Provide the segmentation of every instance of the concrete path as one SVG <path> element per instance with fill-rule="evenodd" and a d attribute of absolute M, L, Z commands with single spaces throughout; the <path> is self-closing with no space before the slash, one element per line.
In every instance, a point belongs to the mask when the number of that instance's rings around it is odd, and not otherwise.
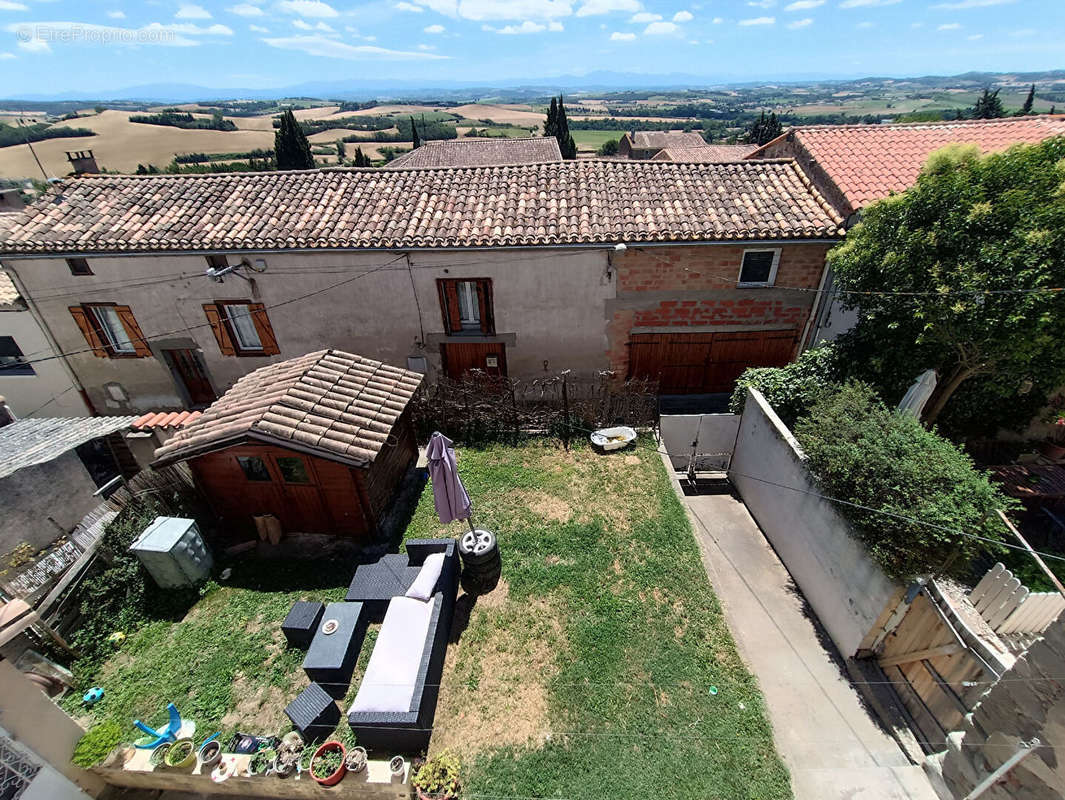
<path fill-rule="evenodd" d="M 892 800 L 898 799 L 937 800 L 921 768 L 909 763 L 897 743 L 872 719 L 833 652 L 827 636 L 819 633 L 808 607 L 784 567 L 741 501 L 727 494 L 685 496 L 704 563 L 742 657 L 754 673 L 765 696 L 777 748 L 790 771 L 796 800 Z"/>

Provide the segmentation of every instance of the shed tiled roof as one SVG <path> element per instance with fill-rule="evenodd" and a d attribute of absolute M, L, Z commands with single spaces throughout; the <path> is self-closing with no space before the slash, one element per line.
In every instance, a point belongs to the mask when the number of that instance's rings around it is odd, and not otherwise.
<path fill-rule="evenodd" d="M 133 416 L 107 416 L 101 417 L 49 418 L 23 418 L 0 428 L 0 479 L 22 468 L 48 462 L 89 441 L 129 428 L 137 417 Z"/>
<path fill-rule="evenodd" d="M 9 275 L 2 269 L 0 269 L 0 307 L 15 306 L 21 299 L 18 291 Z"/>
<path fill-rule="evenodd" d="M 527 137 L 517 138 L 466 139 L 430 141 L 411 151 L 400 156 L 387 164 L 386 169 L 411 168 L 479 166 L 494 166 L 543 163 L 563 161 L 556 137 Z"/>
<path fill-rule="evenodd" d="M 179 428 L 202 416 L 200 411 L 192 411 L 184 410 L 179 412 L 149 412 L 139 417 L 132 423 L 132 427 L 140 431 L 158 429 Z"/>
<path fill-rule="evenodd" d="M 687 148 L 704 146 L 706 142 L 702 135 L 694 132 L 672 131 L 636 131 L 631 136 L 634 148 L 641 149 L 661 149 L 669 147 Z"/>
<path fill-rule="evenodd" d="M 991 120 L 889 125 L 858 125 L 799 127 L 785 134 L 827 173 L 854 210 L 896 192 L 901 192 L 914 184 L 929 155 L 936 150 L 953 143 L 974 143 L 985 153 L 1004 150 L 1017 143 L 1036 143 L 1053 136 L 1065 134 L 1065 116 L 1042 115 Z M 750 157 L 757 158 L 761 150 L 777 151 L 771 142 Z"/>
<path fill-rule="evenodd" d="M 246 375 L 196 419 L 188 422 L 155 453 L 157 467 L 251 440 L 278 445 L 357 466 L 368 466 L 389 440 L 390 432 L 422 381 L 420 374 L 338 350 L 323 350 L 260 368 Z"/>
<path fill-rule="evenodd" d="M 347 169 L 167 176 L 85 176 L 65 181 L 23 212 L 21 222 L 0 239 L 0 253 L 88 253 L 214 250 L 483 247 L 596 243 L 835 237 L 842 219 L 791 160 L 748 161 L 730 164 L 678 164 L 667 162 L 590 160 L 519 166 L 399 170 Z"/>
<path fill-rule="evenodd" d="M 705 144 L 697 147 L 667 147 L 656 154 L 652 160 L 661 161 L 670 161 L 682 163 L 719 163 L 741 161 L 758 148 L 752 145 L 719 145 Z"/>

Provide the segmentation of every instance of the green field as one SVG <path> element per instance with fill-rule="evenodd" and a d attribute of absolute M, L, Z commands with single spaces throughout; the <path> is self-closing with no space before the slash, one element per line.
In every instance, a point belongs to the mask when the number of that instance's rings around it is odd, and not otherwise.
<path fill-rule="evenodd" d="M 571 133 L 579 149 L 591 149 L 596 150 L 605 142 L 611 139 L 620 139 L 624 132 L 615 130 L 572 130 Z"/>

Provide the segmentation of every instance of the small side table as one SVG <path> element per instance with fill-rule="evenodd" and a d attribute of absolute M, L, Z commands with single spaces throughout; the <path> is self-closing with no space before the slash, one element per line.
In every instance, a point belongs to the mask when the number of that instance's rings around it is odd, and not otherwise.
<path fill-rule="evenodd" d="M 304 648 L 309 646 L 322 618 L 324 606 L 321 602 L 297 601 L 292 607 L 281 626 L 289 645 Z"/>
<path fill-rule="evenodd" d="M 367 624 L 363 617 L 363 604 L 356 602 L 329 603 L 325 608 L 303 663 L 303 668 L 309 679 L 332 688 L 350 683 Z"/>
<path fill-rule="evenodd" d="M 313 736 L 317 734 L 329 735 L 341 720 L 340 710 L 332 697 L 317 683 L 311 683 L 285 709 L 286 714 L 301 734 Z"/>

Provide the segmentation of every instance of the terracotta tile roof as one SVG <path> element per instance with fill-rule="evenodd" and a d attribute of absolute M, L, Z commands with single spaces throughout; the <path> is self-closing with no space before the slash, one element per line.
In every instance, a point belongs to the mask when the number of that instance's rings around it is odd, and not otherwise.
<path fill-rule="evenodd" d="M 0 307 L 9 306 L 15 306 L 21 299 L 20 295 L 11 278 L 3 269 L 0 269 Z"/>
<path fill-rule="evenodd" d="M 185 410 L 178 412 L 149 412 L 136 419 L 132 424 L 133 428 L 139 430 L 178 428 L 200 417 L 202 412 Z"/>
<path fill-rule="evenodd" d="M 1065 116 L 1043 116 L 991 120 L 889 125 L 819 126 L 795 128 L 786 135 L 827 173 L 854 210 L 896 192 L 902 192 L 914 183 L 927 158 L 934 151 L 952 143 L 975 143 L 984 153 L 1004 150 L 1017 143 L 1036 143 L 1052 136 L 1065 134 Z M 771 149 L 771 143 L 750 156 L 757 159 L 760 150 Z"/>
<path fill-rule="evenodd" d="M 65 181 L 24 211 L 20 223 L 0 239 L 0 253 L 85 253 L 214 250 L 483 247 L 596 243 L 835 237 L 842 219 L 791 159 L 719 164 L 590 160 L 518 166 L 408 170 L 348 169 L 165 176 L 85 176 Z"/>
<path fill-rule="evenodd" d="M 635 131 L 631 137 L 634 148 L 641 149 L 661 149 L 669 147 L 678 147 L 683 148 L 704 146 L 706 143 L 701 134 L 692 132 L 674 131 Z"/>
<path fill-rule="evenodd" d="M 246 375 L 196 419 L 186 423 L 170 440 L 156 450 L 156 465 L 168 464 L 249 440 L 279 445 L 355 466 L 368 466 L 388 441 L 391 430 L 422 381 L 420 374 L 338 350 L 323 350 L 260 368 Z"/>
<path fill-rule="evenodd" d="M 746 158 L 757 148 L 752 145 L 719 145 L 705 144 L 697 147 L 667 147 L 656 154 L 652 159 L 656 161 L 670 161 L 682 163 L 720 163 L 740 161 Z"/>
<path fill-rule="evenodd" d="M 411 151 L 400 156 L 386 165 L 386 169 L 438 167 L 491 166 L 561 162 L 562 157 L 557 140 L 553 137 L 527 137 L 517 138 L 466 139 L 430 141 Z"/>

